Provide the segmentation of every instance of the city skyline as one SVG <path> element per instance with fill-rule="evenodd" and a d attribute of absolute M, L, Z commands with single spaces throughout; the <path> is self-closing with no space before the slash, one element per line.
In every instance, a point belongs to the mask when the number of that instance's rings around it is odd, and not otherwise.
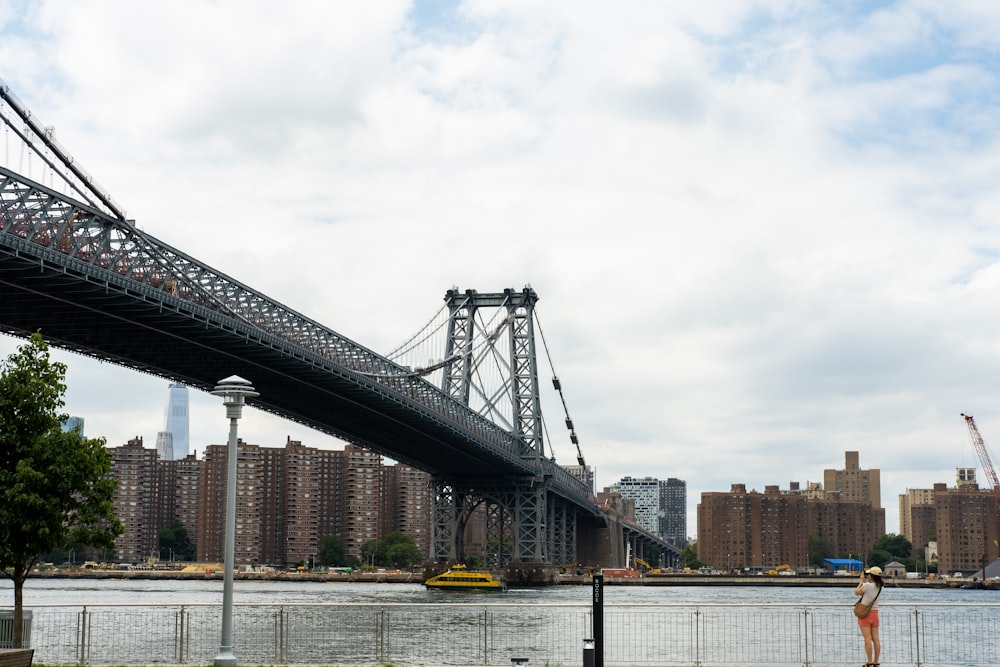
<path fill-rule="evenodd" d="M 806 479 L 804 483 L 799 480 L 788 480 L 788 488 L 797 492 L 807 493 L 810 485 L 818 485 L 821 490 L 826 489 L 833 480 L 842 481 L 845 472 L 851 485 L 846 494 L 848 498 L 862 495 L 857 489 L 864 488 L 867 493 L 869 469 L 860 469 L 860 452 L 840 452 L 845 461 L 843 469 L 837 469 L 835 464 L 815 474 L 822 482 Z M 669 477 L 658 481 L 662 487 L 668 483 L 681 488 L 687 497 L 687 507 L 694 506 L 694 514 L 688 511 L 686 515 L 687 533 L 685 540 L 697 540 L 697 508 L 700 503 L 701 493 L 725 493 L 734 486 L 742 486 L 752 493 L 771 487 L 778 488 L 781 483 L 766 481 L 758 486 L 740 481 L 732 481 L 727 488 L 703 489 L 696 498 L 687 493 L 688 481 Z M 899 512 L 898 496 L 906 496 L 909 492 L 936 487 L 951 481 L 959 469 L 968 470 L 972 479 L 986 479 L 985 475 L 977 477 L 976 473 L 980 468 L 973 466 L 966 468 L 957 466 L 945 475 L 925 486 L 908 486 L 898 494 L 894 494 L 886 503 L 882 498 L 878 481 L 881 470 L 874 470 L 875 479 L 876 507 L 884 512 L 885 516 L 901 516 Z M 657 479 L 649 476 L 625 475 L 606 484 L 592 486 L 592 492 L 608 489 L 621 492 L 622 481 L 635 482 Z M 323 447 L 303 440 L 304 446 L 337 451 L 351 445 L 332 438 L 333 444 Z M 190 454 L 201 461 L 208 446 L 219 446 L 221 443 L 209 443 L 193 449 Z M 652 524 L 646 525 L 647 517 L 637 515 L 637 524 L 654 534 L 662 534 L 661 528 L 651 528 Z M 884 523 L 886 533 L 903 534 L 903 522 L 891 527 L 886 519 Z M 578 476 L 576 470 L 581 467 L 574 463 L 560 464 Z M 265 448 L 281 447 L 281 444 L 261 442 L 253 445 Z M 595 476 L 596 472 L 591 465 L 586 465 L 590 476 Z M 112 448 L 127 444 L 131 439 L 125 443 L 115 444 L 108 442 L 107 447 Z M 395 462 L 390 457 L 383 457 L 389 465 Z M 295 440 L 294 436 L 288 434 L 286 441 Z M 624 497 L 634 500 L 627 492 Z M 989 489 L 988 485 L 979 488 Z M 136 438 L 143 439 L 140 434 Z"/>
<path fill-rule="evenodd" d="M 468 2 L 296 3 L 276 17 L 273 3 L 172 3 L 150 7 L 114 0 L 94 6 L 60 0 L 16 0 L 0 9 L 2 81 L 144 231 L 375 351 L 391 351 L 428 321 L 451 286 L 491 291 L 530 284 L 540 296 L 538 312 L 582 449 L 600 489 L 627 475 L 688 480 L 688 533 L 695 533 L 695 501 L 702 491 L 810 480 L 854 449 L 880 470 L 888 530 L 899 530 L 894 496 L 949 479 L 954 468 L 980 466 L 959 414 L 974 414 L 988 443 L 1000 436 L 1000 362 L 991 305 L 1000 295 L 1000 229 L 995 223 L 1000 137 L 997 125 L 1000 15 L 977 3 L 635 3 L 614 11 L 600 4 Z M 162 427 L 163 380 L 59 351 L 54 357 L 69 364 L 66 411 L 86 418 L 88 435 L 121 444 L 139 433 L 151 444 Z M 288 436 L 329 449 L 342 442 L 248 408 L 240 430 L 256 442 L 281 443 Z M 190 391 L 192 446 L 225 443 L 227 427 L 218 398 Z M 576 449 L 552 422 L 563 417 L 557 396 L 543 405 L 558 462 L 572 463 Z M 4 163 L 31 178 L 44 178 L 40 165 L 23 163 L 12 146 Z M 10 354 L 21 341 L 3 336 L 0 355 Z"/>

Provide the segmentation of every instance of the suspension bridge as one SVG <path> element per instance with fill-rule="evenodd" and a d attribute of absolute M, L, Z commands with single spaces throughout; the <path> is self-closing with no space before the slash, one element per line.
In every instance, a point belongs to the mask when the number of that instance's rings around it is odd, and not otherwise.
<path fill-rule="evenodd" d="M 431 473 L 434 494 L 432 558 L 443 563 L 462 559 L 464 526 L 474 511 L 485 511 L 490 566 L 529 567 L 576 563 L 623 567 L 627 548 L 641 557 L 644 545 L 655 545 L 676 558 L 676 547 L 628 523 L 596 502 L 592 489 L 560 465 L 546 448 L 546 430 L 541 409 L 536 339 L 543 339 L 534 310 L 539 296 L 529 287 L 486 293 L 449 289 L 440 315 L 390 355 L 380 355 L 140 230 L 118 205 L 0 81 L 0 111 L 4 132 L 4 162 L 0 167 L 0 331 L 22 337 L 38 331 L 54 346 L 210 391 L 220 379 L 234 374 L 250 379 L 260 394 L 251 405 Z M 568 411 L 564 418 L 581 467 L 585 461 Z M 559 379 L 553 375 L 553 387 L 562 394 Z"/>

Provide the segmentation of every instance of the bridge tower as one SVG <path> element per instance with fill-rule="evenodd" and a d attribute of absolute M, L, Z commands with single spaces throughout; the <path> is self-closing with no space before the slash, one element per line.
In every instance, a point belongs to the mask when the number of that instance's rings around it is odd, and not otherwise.
<path fill-rule="evenodd" d="M 486 564 L 495 567 L 516 563 L 570 562 L 575 556 L 575 515 L 547 494 L 553 461 L 545 457 L 536 350 L 534 309 L 539 297 L 529 286 L 522 290 L 507 289 L 500 293 L 448 290 L 445 299 L 449 311 L 442 382 L 442 389 L 451 397 L 505 427 L 524 445 L 520 458 L 531 463 L 535 475 L 489 479 L 446 479 L 435 476 L 434 555 L 439 562 L 461 560 L 464 556 L 463 536 L 466 523 L 477 506 L 484 506 L 486 523 L 485 546 Z"/>

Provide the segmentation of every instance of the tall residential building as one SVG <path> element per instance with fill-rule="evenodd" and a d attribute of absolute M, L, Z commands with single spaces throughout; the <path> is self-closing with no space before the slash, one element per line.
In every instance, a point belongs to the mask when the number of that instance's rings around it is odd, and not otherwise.
<path fill-rule="evenodd" d="M 729 492 L 704 492 L 698 508 L 698 559 L 719 569 L 774 567 L 779 564 L 787 564 L 793 567 L 807 567 L 809 563 L 808 541 L 811 535 L 831 543 L 836 553 L 867 553 L 884 532 L 885 524 L 884 509 L 873 507 L 871 503 L 845 499 L 836 493 L 824 498 L 812 498 L 796 492 L 783 492 L 775 485 L 765 487 L 763 494 L 755 490 L 747 492 L 745 484 L 733 484 Z"/>
<path fill-rule="evenodd" d="M 197 538 L 200 478 L 202 474 L 202 464 L 193 452 L 183 459 L 171 463 L 161 462 L 168 470 L 167 475 L 172 475 L 174 479 L 174 494 L 172 499 L 167 497 L 162 504 L 172 505 L 173 519 L 170 523 L 177 522 L 184 526 L 189 539 L 197 550 Z"/>
<path fill-rule="evenodd" d="M 185 458 L 189 453 L 189 404 L 188 387 L 181 383 L 169 383 L 168 401 L 165 413 L 165 424 L 164 431 L 170 433 L 173 447 L 170 459 L 177 460 Z"/>
<path fill-rule="evenodd" d="M 827 496 L 833 492 L 839 493 L 843 499 L 857 501 L 870 502 L 874 508 L 881 508 L 880 493 L 880 469 L 861 470 L 859 463 L 859 453 L 855 451 L 846 451 L 845 456 L 845 469 L 841 470 L 831 469 L 824 470 L 824 491 Z"/>
<path fill-rule="evenodd" d="M 989 489 L 980 489 L 975 480 L 974 469 L 957 469 L 957 486 L 951 489 L 935 487 L 934 499 L 939 573 L 949 573 L 955 571 L 973 571 L 981 568 L 1000 557 L 1000 514 L 994 493 Z"/>
<path fill-rule="evenodd" d="M 622 498 L 633 501 L 635 508 L 635 521 L 638 526 L 652 534 L 658 534 L 659 528 L 660 496 L 660 484 L 658 480 L 651 477 L 645 477 L 641 479 L 626 476 L 619 481 L 611 485 L 610 489 L 619 493 Z"/>
<path fill-rule="evenodd" d="M 164 526 L 161 511 L 162 474 L 157 465 L 157 459 L 155 450 L 143 448 L 143 439 L 138 436 L 123 446 L 112 449 L 112 471 L 119 481 L 113 501 L 115 516 L 122 522 L 123 532 L 115 541 L 116 559 L 126 562 L 144 562 L 151 557 L 158 557 L 159 547 L 159 532 Z"/>
<path fill-rule="evenodd" d="M 431 491 L 430 474 L 403 464 L 385 467 L 385 491 L 386 506 L 383 513 L 387 520 L 386 533 L 397 532 L 412 536 L 417 547 L 424 554 L 429 554 L 431 546 L 431 534 L 430 518 L 433 512 L 433 495 Z"/>
<path fill-rule="evenodd" d="M 899 514 L 900 534 L 912 544 L 914 557 L 932 541 L 931 537 L 935 530 L 934 489 L 906 489 L 906 494 L 899 494 Z M 944 489 L 946 485 L 941 484 L 939 488 Z"/>
<path fill-rule="evenodd" d="M 380 531 L 379 513 L 383 503 L 384 490 L 381 455 L 354 445 L 347 445 L 341 453 L 342 458 L 339 474 L 342 481 L 339 491 L 337 519 L 335 526 L 335 532 L 343 542 L 346 553 L 360 557 L 362 546 L 367 542 L 381 539 Z"/>
<path fill-rule="evenodd" d="M 240 438 L 237 445 L 236 519 L 234 559 L 237 564 L 268 564 L 268 559 L 263 558 L 262 548 L 261 513 L 263 509 L 261 499 L 263 492 L 260 476 L 262 471 L 260 446 L 247 444 Z M 206 447 L 202 473 L 199 480 L 199 514 L 196 543 L 197 560 L 205 562 L 222 562 L 224 558 L 225 521 L 227 501 L 228 445 L 210 445 Z"/>
<path fill-rule="evenodd" d="M 979 488 L 976 478 L 976 468 L 956 468 L 954 487 L 950 488 L 944 483 L 935 483 L 932 489 L 908 489 L 906 494 L 900 496 L 900 519 L 901 533 L 912 543 L 915 556 L 937 554 L 939 572 L 970 571 L 981 567 L 984 557 L 990 562 L 1000 556 L 1000 548 L 996 545 L 1000 538 L 1000 515 L 994 495 L 990 490 Z"/>
<path fill-rule="evenodd" d="M 687 541 L 686 524 L 687 508 L 686 481 L 675 478 L 659 481 L 659 500 L 658 535 L 663 539 L 677 545 L 686 545 Z"/>

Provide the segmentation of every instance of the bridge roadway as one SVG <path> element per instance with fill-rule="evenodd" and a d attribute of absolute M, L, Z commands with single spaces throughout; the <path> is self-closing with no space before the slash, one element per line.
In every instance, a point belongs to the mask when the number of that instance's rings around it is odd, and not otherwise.
<path fill-rule="evenodd" d="M 249 404 L 442 477 L 534 477 L 551 480 L 551 490 L 587 515 L 599 514 L 584 485 L 550 460 L 538 457 L 523 441 L 454 400 L 419 376 L 138 230 L 132 223 L 111 218 L 102 212 L 0 167 L 0 286 L 0 330 L 22 337 L 37 330 L 53 345 L 210 391 L 221 378 L 235 374 L 249 379 L 261 394 Z"/>

